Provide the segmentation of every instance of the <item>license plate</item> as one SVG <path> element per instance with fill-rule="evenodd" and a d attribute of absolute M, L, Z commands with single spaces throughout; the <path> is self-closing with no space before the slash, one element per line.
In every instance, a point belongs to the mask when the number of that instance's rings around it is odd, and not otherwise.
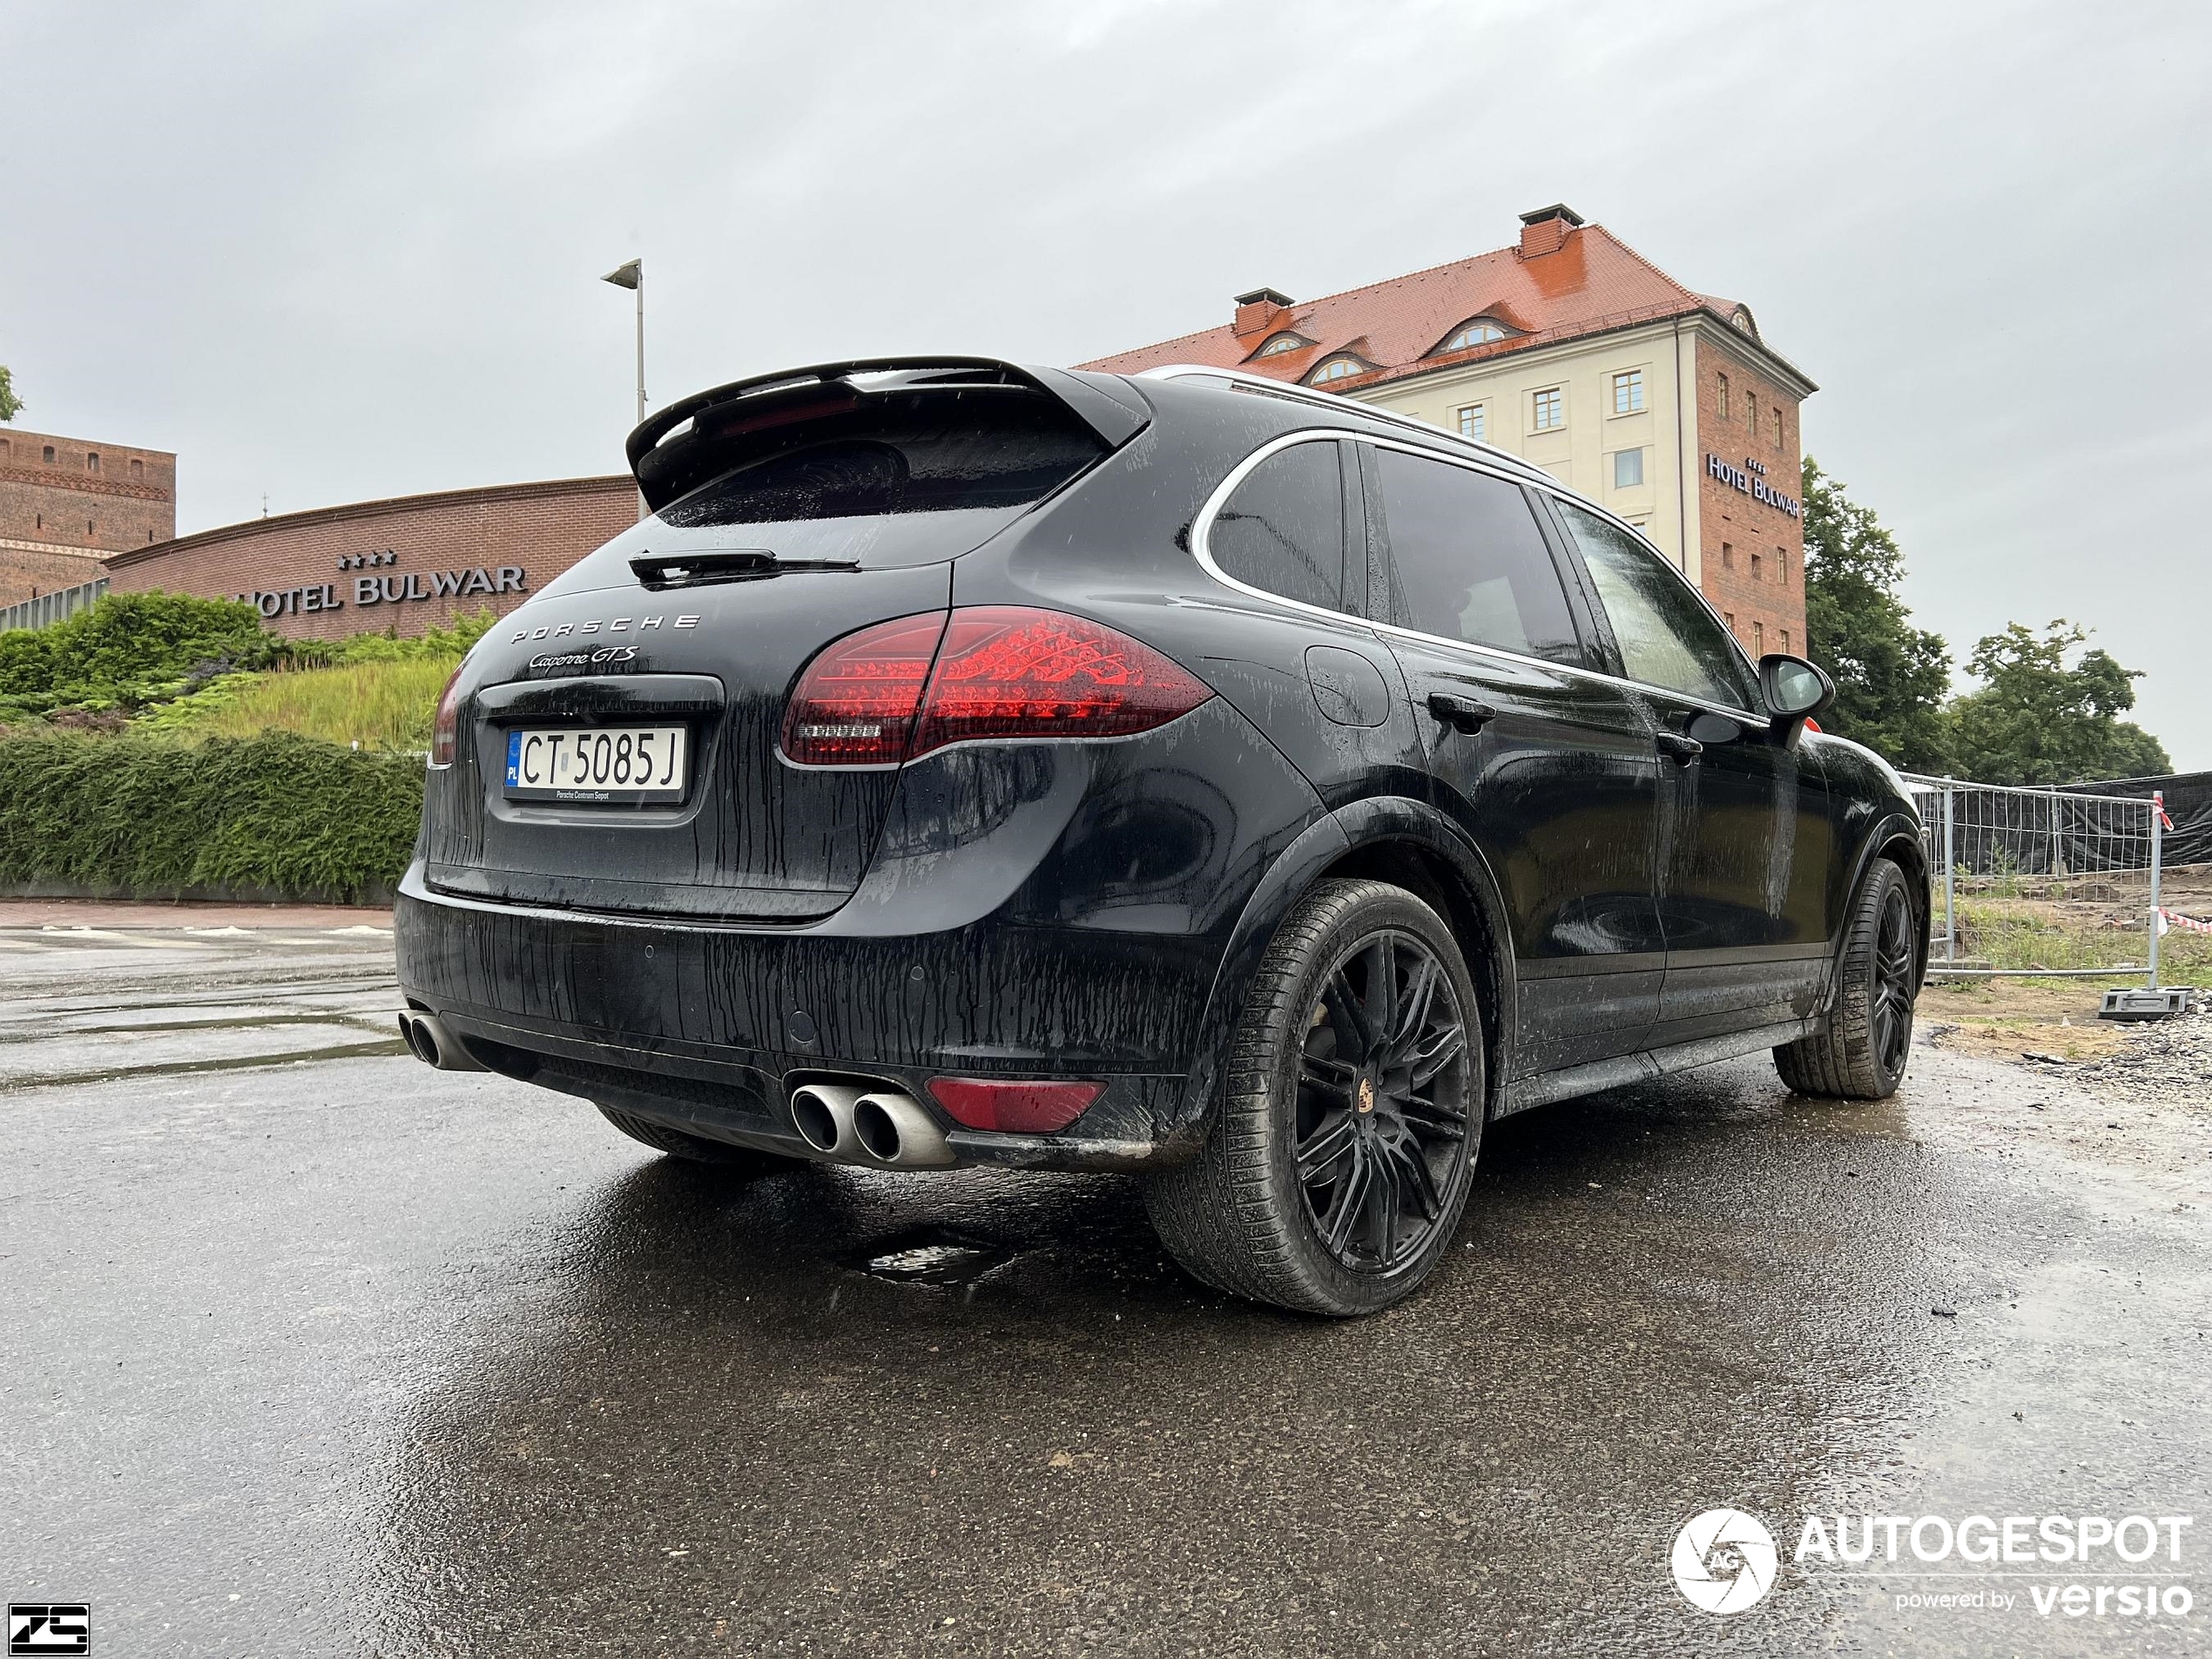
<path fill-rule="evenodd" d="M 685 798 L 688 760 L 685 727 L 674 725 L 638 727 L 523 728 L 509 731 L 504 780 L 504 794 L 510 799 L 584 804 L 676 803 Z"/>

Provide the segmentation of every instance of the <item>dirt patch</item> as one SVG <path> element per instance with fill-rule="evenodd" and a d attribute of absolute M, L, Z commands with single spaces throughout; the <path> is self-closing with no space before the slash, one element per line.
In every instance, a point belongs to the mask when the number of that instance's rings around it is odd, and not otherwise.
<path fill-rule="evenodd" d="M 2200 1014 L 2158 1022 L 2128 1024 L 2099 1020 L 2102 986 L 2094 981 L 1993 981 L 1927 985 L 1920 995 L 1915 1012 L 1937 1047 L 2010 1062 L 2104 1093 L 2212 1107 L 2212 1015 Z"/>

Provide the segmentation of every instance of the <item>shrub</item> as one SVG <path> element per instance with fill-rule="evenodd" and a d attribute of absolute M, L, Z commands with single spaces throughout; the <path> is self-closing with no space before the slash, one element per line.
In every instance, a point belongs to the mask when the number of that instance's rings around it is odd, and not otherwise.
<path fill-rule="evenodd" d="M 49 627 L 0 633 L 0 696 L 12 710 L 30 711 L 74 705 L 97 708 L 145 705 L 176 695 L 219 674 L 266 668 L 285 657 L 286 643 L 263 627 L 259 612 L 250 604 L 155 592 L 105 596 L 91 607 Z"/>
<path fill-rule="evenodd" d="M 273 731 L 245 740 L 217 738 L 191 747 L 139 737 L 21 736 L 0 741 L 0 880 L 47 880 L 145 894 L 206 887 L 273 889 L 293 895 L 354 902 L 395 884 L 408 861 L 419 823 L 423 786 L 422 763 L 413 757 L 354 750 Z"/>

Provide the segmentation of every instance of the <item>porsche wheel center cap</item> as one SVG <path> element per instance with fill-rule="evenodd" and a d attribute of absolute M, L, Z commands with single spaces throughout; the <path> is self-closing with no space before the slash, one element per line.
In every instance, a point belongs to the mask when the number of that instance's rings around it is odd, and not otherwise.
<path fill-rule="evenodd" d="M 1357 1096 L 1357 1109 L 1361 1115 L 1372 1112 L 1376 1103 L 1376 1085 L 1372 1077 L 1362 1077 L 1358 1086 Z"/>

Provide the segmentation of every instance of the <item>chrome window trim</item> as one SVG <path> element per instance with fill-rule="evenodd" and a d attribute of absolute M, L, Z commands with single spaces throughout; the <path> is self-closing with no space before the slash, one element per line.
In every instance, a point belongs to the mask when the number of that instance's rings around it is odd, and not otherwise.
<path fill-rule="evenodd" d="M 1306 428 L 1269 440 L 1232 468 L 1208 496 L 1193 520 L 1190 545 L 1195 560 L 1210 577 L 1231 590 L 1296 612 L 1430 645 L 1592 679 L 1612 685 L 1663 695 L 1730 718 L 1764 721 L 1767 717 L 1750 709 L 1716 703 L 1673 688 L 1614 675 L 1581 664 L 1571 664 L 1418 631 L 1346 611 L 1327 610 L 1249 584 L 1226 573 L 1215 560 L 1210 548 L 1210 532 L 1227 499 L 1252 471 L 1271 456 L 1298 444 L 1318 442 L 1358 442 L 1393 449 L 1462 468 L 1508 483 L 1525 484 L 1534 481 L 1480 464 L 1475 459 L 1343 428 Z M 1619 526 L 1664 565 L 1669 561 L 1630 527 L 1600 509 L 1594 509 Z M 1587 508 L 1588 504 L 1566 496 L 1546 476 L 1548 495 Z"/>

